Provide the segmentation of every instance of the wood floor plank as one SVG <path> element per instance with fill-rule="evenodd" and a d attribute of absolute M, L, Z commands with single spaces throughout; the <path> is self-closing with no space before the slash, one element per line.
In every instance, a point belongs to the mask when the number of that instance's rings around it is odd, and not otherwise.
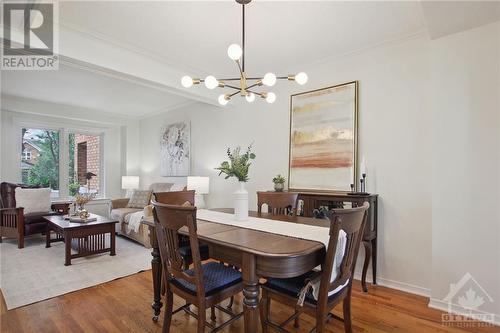
<path fill-rule="evenodd" d="M 151 319 L 152 284 L 151 279 L 151 272 L 147 271 L 100 285 L 8 311 L 2 294 L 0 298 L 0 333 L 28 333 L 83 332 L 87 333 L 122 332 L 135 332 L 156 333 L 161 332 L 162 315 L 159 323 L 154 323 Z M 353 288 L 352 303 L 353 331 L 357 333 L 395 333 L 399 332 L 410 333 L 430 332 L 451 333 L 500 333 L 500 327 L 470 328 L 446 327 L 441 324 L 442 311 L 427 308 L 427 298 L 379 286 L 371 286 L 369 293 L 363 293 L 357 280 Z M 171 329 L 172 333 L 196 332 L 197 320 L 183 313 L 178 313 L 173 317 Z M 271 314 L 274 321 L 284 321 L 293 311 L 273 301 Z M 303 333 L 309 332 L 315 322 L 314 318 L 302 315 L 300 328 L 295 329 L 291 322 L 286 328 L 292 332 Z M 243 319 L 233 323 L 220 332 L 243 332 Z M 344 332 L 343 324 L 332 320 L 327 326 L 327 332 Z M 242 311 L 241 295 L 235 299 L 234 310 Z M 217 311 L 217 324 L 222 323 L 228 316 Z M 181 306 L 185 302 L 178 298 L 174 298 L 175 307 Z M 342 310 L 340 306 L 333 310 L 335 314 L 342 316 Z"/>

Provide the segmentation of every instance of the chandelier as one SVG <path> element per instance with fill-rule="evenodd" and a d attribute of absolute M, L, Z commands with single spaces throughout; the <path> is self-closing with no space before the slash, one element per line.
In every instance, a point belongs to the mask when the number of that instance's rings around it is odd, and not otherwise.
<path fill-rule="evenodd" d="M 235 61 L 238 67 L 239 73 L 239 77 L 231 78 L 217 78 L 213 75 L 209 75 L 203 79 L 199 78 L 193 78 L 189 76 L 183 76 L 181 80 L 182 87 L 188 88 L 203 83 L 210 90 L 217 88 L 227 88 L 232 89 L 229 93 L 219 95 L 218 102 L 222 105 L 226 105 L 234 96 L 239 95 L 244 98 L 250 103 L 254 101 L 257 95 L 269 103 L 273 103 L 276 99 L 275 93 L 268 91 L 260 91 L 262 86 L 271 87 L 275 85 L 277 80 L 285 80 L 294 81 L 301 85 L 307 83 L 308 77 L 306 73 L 302 72 L 295 75 L 277 76 L 273 73 L 269 72 L 262 77 L 248 77 L 245 71 L 245 6 L 252 0 L 236 0 L 236 2 L 242 5 L 242 45 L 232 44 L 228 47 L 227 52 L 229 58 Z"/>

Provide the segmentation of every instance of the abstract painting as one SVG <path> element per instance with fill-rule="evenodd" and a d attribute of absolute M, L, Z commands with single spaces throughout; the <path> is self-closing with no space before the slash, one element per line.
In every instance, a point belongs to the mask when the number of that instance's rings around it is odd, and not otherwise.
<path fill-rule="evenodd" d="M 356 81 L 339 85 L 297 94 L 291 96 L 289 171 L 289 188 L 293 190 L 342 191 L 350 191 L 350 184 L 356 184 L 355 180 L 357 157 L 357 106 L 358 82 Z"/>
<path fill-rule="evenodd" d="M 179 122 L 166 126 L 162 131 L 160 145 L 160 176 L 188 176 L 190 169 L 190 122 Z"/>

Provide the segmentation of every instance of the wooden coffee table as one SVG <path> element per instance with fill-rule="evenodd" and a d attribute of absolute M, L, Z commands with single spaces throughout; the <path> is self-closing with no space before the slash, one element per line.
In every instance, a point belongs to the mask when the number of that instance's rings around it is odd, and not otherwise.
<path fill-rule="evenodd" d="M 46 239 L 46 248 L 50 247 L 52 242 L 65 241 L 65 266 L 71 265 L 71 259 L 107 252 L 112 256 L 116 255 L 115 248 L 115 224 L 119 222 L 99 215 L 91 214 L 90 218 L 97 218 L 97 221 L 82 223 L 74 223 L 64 219 L 62 215 L 52 216 L 43 216 L 47 222 Z M 110 247 L 106 247 L 106 234 L 110 234 Z M 51 232 L 56 233 L 56 238 L 51 238 Z M 71 253 L 72 246 L 76 253 L 74 254 Z"/>

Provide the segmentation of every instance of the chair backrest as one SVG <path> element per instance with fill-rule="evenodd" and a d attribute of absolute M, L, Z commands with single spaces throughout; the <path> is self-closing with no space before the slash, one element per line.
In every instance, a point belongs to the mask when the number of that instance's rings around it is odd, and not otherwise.
<path fill-rule="evenodd" d="M 365 202 L 363 206 L 347 209 L 332 209 L 330 221 L 330 237 L 325 260 L 322 266 L 322 271 L 321 284 L 318 299 L 318 304 L 322 303 L 326 304 L 329 292 L 344 284 L 349 280 L 349 287 L 351 286 L 354 275 L 354 271 L 366 220 L 369 203 Z M 335 259 L 340 230 L 343 230 L 346 234 L 346 241 L 344 255 L 340 265 L 340 271 L 334 282 L 330 281 Z"/>
<path fill-rule="evenodd" d="M 184 206 L 164 204 L 152 200 L 155 227 L 162 265 L 166 272 L 167 281 L 170 277 L 180 278 L 196 286 L 197 293 L 200 297 L 205 295 L 202 274 L 201 260 L 197 235 L 196 207 L 192 206 Z M 183 258 L 180 252 L 179 235 L 179 229 L 186 227 L 189 233 L 189 241 L 194 269 L 194 275 L 189 275 L 185 273 L 183 269 L 184 265 Z"/>
<path fill-rule="evenodd" d="M 258 212 L 261 213 L 262 209 L 262 205 L 267 204 L 269 213 L 275 215 L 296 215 L 297 209 L 297 205 L 298 193 L 282 192 L 262 192 L 257 192 L 258 200 Z"/>
<path fill-rule="evenodd" d="M 39 187 L 41 186 L 37 185 L 18 184 L 6 182 L 2 182 L 0 185 L 0 198 L 1 204 L 0 204 L 2 208 L 16 208 L 15 191 L 16 187 L 27 188 L 41 188 Z"/>
<path fill-rule="evenodd" d="M 157 192 L 153 193 L 156 202 L 161 203 L 172 205 L 182 205 L 186 202 L 188 202 L 192 205 L 194 205 L 195 199 L 195 190 L 190 190 L 188 191 L 181 191 L 161 192 Z"/>

